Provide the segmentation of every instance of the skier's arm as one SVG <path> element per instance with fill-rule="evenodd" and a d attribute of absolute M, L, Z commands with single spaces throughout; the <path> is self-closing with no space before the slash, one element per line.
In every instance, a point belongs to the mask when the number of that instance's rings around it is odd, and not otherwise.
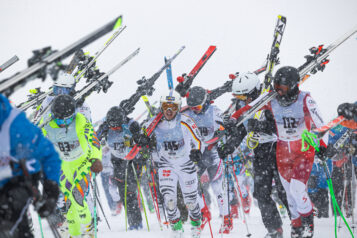
<path fill-rule="evenodd" d="M 199 130 L 196 124 L 191 118 L 184 114 L 181 114 L 181 126 L 185 139 L 188 138 L 190 142 L 192 147 L 191 149 L 194 150 L 200 150 L 202 154 L 204 150 L 204 147 L 202 143 L 202 138 Z"/>
<path fill-rule="evenodd" d="M 38 172 L 42 170 L 46 179 L 59 183 L 59 179 L 61 166 L 61 161 L 51 142 L 43 136 L 41 130 L 29 122 L 26 118 L 25 113 L 20 113 L 14 121 L 10 129 L 11 143 L 11 155 L 18 159 L 18 160 L 25 159 L 27 160 L 28 169 L 30 173 L 34 173 Z M 14 175 L 19 175 L 23 173 L 19 171 L 19 166 L 15 164 Z"/>
<path fill-rule="evenodd" d="M 310 95 L 307 95 L 304 100 L 305 108 L 304 106 L 305 120 L 306 126 L 309 131 L 314 128 L 318 128 L 324 125 L 324 122 L 322 118 L 319 110 L 316 103 L 312 98 Z M 325 147 L 327 146 L 328 142 L 328 134 L 325 134 L 321 140 L 321 145 Z"/>

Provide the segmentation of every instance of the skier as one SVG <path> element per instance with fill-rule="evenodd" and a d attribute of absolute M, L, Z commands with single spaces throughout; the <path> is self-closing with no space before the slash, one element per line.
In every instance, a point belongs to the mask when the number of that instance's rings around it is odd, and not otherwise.
<path fill-rule="evenodd" d="M 316 104 L 308 92 L 300 91 L 298 84 L 300 80 L 299 72 L 295 67 L 286 66 L 280 68 L 276 73 L 274 77 L 274 89 L 279 95 L 268 104 L 271 109 L 276 123 L 278 139 L 277 142 L 277 163 L 279 174 L 287 195 L 292 222 L 292 228 L 291 233 L 292 237 L 313 237 L 314 230 L 313 213 L 313 209 L 312 204 L 307 192 L 307 184 L 314 160 L 315 151 L 312 147 L 306 152 L 301 152 L 301 134 L 306 128 L 309 132 L 313 127 L 319 127 L 323 125 L 323 121 Z M 321 147 L 326 147 L 328 139 L 326 135 L 321 141 Z"/>
<path fill-rule="evenodd" d="M 164 199 L 166 209 L 173 233 L 174 237 L 183 237 L 183 231 L 181 215 L 177 207 L 177 182 L 179 182 L 185 203 L 189 211 L 189 215 L 191 222 L 191 231 L 192 237 L 200 237 L 201 214 L 197 198 L 198 194 L 198 179 L 196 169 L 194 163 L 201 160 L 203 148 L 199 131 L 194 121 L 186 115 L 180 112 L 181 102 L 181 98 L 179 94 L 171 90 L 170 92 L 161 96 L 160 101 L 160 108 L 164 118 L 159 122 L 154 131 L 156 141 L 155 145 L 159 156 L 156 161 L 159 177 L 159 187 Z M 148 146 L 153 147 L 153 138 L 140 133 L 139 127 L 134 135 L 134 140 L 141 146 Z"/>
<path fill-rule="evenodd" d="M 214 134 L 214 132 L 220 128 L 220 124 L 216 121 L 223 122 L 221 116 L 222 112 L 215 106 L 209 102 L 207 91 L 201 87 L 196 86 L 191 88 L 188 93 L 187 104 L 189 109 L 184 111 L 184 113 L 194 120 L 200 131 L 202 138 L 206 141 L 212 138 Z M 222 185 L 224 177 L 223 173 L 224 165 L 219 156 L 216 147 L 209 148 L 205 147 L 203 152 L 202 159 L 198 164 L 199 170 L 203 171 L 207 170 L 209 176 L 210 184 L 216 196 L 218 203 L 220 214 L 224 219 L 224 221 L 220 229 L 220 233 L 229 234 L 233 227 L 232 218 L 229 213 L 227 196 L 224 196 L 223 186 Z M 202 205 L 201 206 L 203 213 L 203 218 L 210 211 Z"/>
<path fill-rule="evenodd" d="M 282 227 L 282 221 L 278 210 L 274 201 L 271 196 L 273 180 L 275 181 L 279 197 L 284 203 L 287 208 L 287 201 L 286 194 L 282 186 L 279 178 L 276 160 L 277 156 L 276 147 L 276 140 L 277 128 L 271 110 L 263 109 L 261 119 L 250 119 L 234 131 L 231 139 L 227 141 L 223 148 L 218 149 L 222 156 L 226 156 L 232 152 L 234 145 L 238 146 L 248 132 L 252 131 L 256 132 L 255 136 L 259 142 L 258 146 L 254 150 L 253 166 L 254 182 L 254 189 L 253 196 L 257 199 L 259 208 L 261 212 L 263 222 L 268 232 L 265 237 L 282 237 L 283 232 Z M 233 81 L 232 88 L 233 96 L 237 99 L 236 109 L 240 108 L 250 103 L 259 97 L 261 89 L 260 81 L 256 74 L 249 72 L 242 73 Z M 227 121 L 225 127 L 230 128 L 233 121 Z"/>
<path fill-rule="evenodd" d="M 101 161 L 102 154 L 100 144 L 92 125 L 84 115 L 80 113 L 76 113 L 76 104 L 73 98 L 68 95 L 59 95 L 53 99 L 51 110 L 51 116 L 52 120 L 42 128 L 43 132 L 52 142 L 59 153 L 62 160 L 60 183 L 61 190 L 65 197 L 67 210 L 66 217 L 68 224 L 68 230 L 71 236 L 80 236 L 82 233 L 90 237 L 94 237 L 94 229 L 92 216 L 94 207 L 93 202 L 90 195 L 88 195 L 89 189 L 89 184 L 91 179 L 92 173 L 99 173 L 103 169 Z"/>
<path fill-rule="evenodd" d="M 17 109 L 12 108 L 7 98 L 0 94 L 0 200 L 0 237 L 34 237 L 30 229 L 26 212 L 34 196 L 37 213 L 42 217 L 47 217 L 52 214 L 55 208 L 59 193 L 59 189 L 58 185 L 59 179 L 61 162 L 52 144 L 47 139 L 43 137 L 41 131 L 27 120 L 25 114 Z M 37 190 L 38 182 L 42 180 L 43 184 L 43 192 L 41 199 Z"/>
<path fill-rule="evenodd" d="M 133 168 L 134 166 L 136 174 L 140 174 L 142 166 L 142 162 L 138 157 L 130 161 L 123 160 L 132 147 L 132 135 L 130 127 L 138 122 L 128 118 L 123 110 L 117 106 L 113 106 L 107 113 L 105 122 L 98 128 L 98 135 L 100 139 L 105 138 L 106 142 L 110 149 L 111 155 L 111 159 L 114 169 L 114 174 L 113 178 L 118 188 L 120 197 L 125 206 L 125 198 L 127 203 L 126 206 L 129 226 L 129 230 L 138 230 L 143 228 L 142 222 L 142 218 L 137 197 L 137 183 Z M 127 193 L 125 195 L 125 185 L 127 189 Z"/>
<path fill-rule="evenodd" d="M 35 113 L 34 119 L 35 121 L 39 120 L 39 116 L 44 109 L 45 111 L 47 107 L 51 104 L 53 100 L 56 96 L 65 94 L 66 95 L 71 95 L 74 93 L 75 83 L 75 78 L 70 74 L 65 72 L 61 72 L 58 77 L 58 78 L 55 82 L 54 80 L 53 89 L 53 95 L 50 95 L 46 97 L 42 103 L 39 108 Z M 78 112 L 82 114 L 90 121 L 91 121 L 91 111 L 88 105 L 83 101 L 84 102 L 78 103 L 76 105 L 76 112 Z M 43 116 L 48 117 L 48 113 L 47 115 L 43 115 Z"/>

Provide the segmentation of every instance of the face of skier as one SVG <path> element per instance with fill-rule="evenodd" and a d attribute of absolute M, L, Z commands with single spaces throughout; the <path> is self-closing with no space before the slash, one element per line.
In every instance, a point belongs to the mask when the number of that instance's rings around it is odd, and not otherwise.
<path fill-rule="evenodd" d="M 174 119 L 177 114 L 178 110 L 179 110 L 179 106 L 177 104 L 173 103 L 163 102 L 161 106 L 162 108 L 163 114 L 165 118 L 165 119 L 169 121 Z"/>
<path fill-rule="evenodd" d="M 246 105 L 253 101 L 253 98 L 246 94 L 242 94 L 238 95 L 239 94 L 233 94 L 234 97 L 241 101 L 243 101 Z"/>
<path fill-rule="evenodd" d="M 71 124 L 70 123 L 73 121 L 74 116 L 70 116 L 70 117 L 62 119 L 56 118 L 54 119 L 57 125 L 62 128 L 67 126 Z"/>

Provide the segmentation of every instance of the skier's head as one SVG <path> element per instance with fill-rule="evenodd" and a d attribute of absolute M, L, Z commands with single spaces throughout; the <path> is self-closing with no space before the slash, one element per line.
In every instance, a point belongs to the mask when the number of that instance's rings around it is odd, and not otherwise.
<path fill-rule="evenodd" d="M 106 122 L 107 122 L 109 127 L 113 130 L 121 130 L 123 124 L 125 124 L 126 120 L 126 116 L 124 110 L 121 108 L 117 106 L 113 106 L 115 107 L 110 108 L 106 116 Z"/>
<path fill-rule="evenodd" d="M 54 81 L 53 87 L 53 91 L 54 95 L 69 94 L 74 89 L 75 81 L 74 77 L 70 74 L 64 72 L 60 74 L 55 82 Z"/>
<path fill-rule="evenodd" d="M 181 102 L 181 97 L 176 91 L 172 90 L 171 90 L 167 93 L 162 95 L 160 99 L 160 108 L 165 118 L 165 119 L 169 121 L 174 119 L 179 111 L 180 110 L 182 101 Z"/>
<path fill-rule="evenodd" d="M 207 92 L 204 88 L 197 86 L 190 88 L 189 92 L 189 96 L 187 98 L 187 103 L 190 108 L 193 112 L 197 114 L 201 113 L 204 109 L 205 105 L 207 102 Z"/>
<path fill-rule="evenodd" d="M 247 104 L 254 100 L 259 96 L 260 90 L 260 81 L 258 77 L 255 73 L 247 72 L 243 73 L 240 73 L 238 77 L 234 79 L 233 83 L 232 84 L 232 92 L 234 97 L 245 102 Z"/>
<path fill-rule="evenodd" d="M 278 102 L 281 106 L 288 106 L 295 102 L 297 99 L 299 92 L 299 88 L 298 84 L 300 80 L 300 77 L 299 72 L 296 68 L 289 66 L 284 66 L 279 69 L 276 73 L 274 77 L 274 89 L 278 94 L 277 98 Z"/>
<path fill-rule="evenodd" d="M 65 127 L 69 125 L 73 120 L 75 115 L 76 106 L 76 102 L 75 101 L 71 96 L 67 95 L 58 95 L 58 96 L 54 98 L 51 108 L 51 115 L 53 119 L 59 127 Z"/>

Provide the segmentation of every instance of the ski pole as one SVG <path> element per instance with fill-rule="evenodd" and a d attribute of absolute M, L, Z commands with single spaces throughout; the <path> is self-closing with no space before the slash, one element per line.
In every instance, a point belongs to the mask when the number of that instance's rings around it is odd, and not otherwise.
<path fill-rule="evenodd" d="M 125 171 L 125 178 L 124 193 L 124 198 L 125 214 L 125 228 L 127 232 L 127 176 L 128 162 L 130 161 L 127 161 Z"/>
<path fill-rule="evenodd" d="M 95 238 L 97 238 L 97 215 L 96 200 L 96 184 L 94 181 L 93 188 L 93 192 L 94 200 L 93 198 L 94 212 L 94 224 L 95 234 Z M 97 174 L 93 173 L 93 179 L 95 182 L 96 175 Z"/>
<path fill-rule="evenodd" d="M 236 177 L 235 171 L 236 169 L 234 164 L 232 164 L 233 170 L 232 172 L 235 178 L 236 182 L 236 188 L 239 193 L 239 196 L 236 196 L 240 198 L 241 202 L 242 205 L 240 206 L 246 228 L 247 232 L 247 235 L 245 236 L 250 237 L 251 235 L 251 234 L 249 230 L 246 217 L 242 207 L 243 205 L 243 200 L 241 190 L 239 185 L 237 175 Z M 233 162 L 233 157 L 232 160 Z"/>
<path fill-rule="evenodd" d="M 100 208 L 106 222 L 109 229 L 110 231 L 111 229 L 111 228 L 107 218 L 104 212 L 104 210 L 101 203 L 99 199 L 99 191 L 98 189 L 95 197 L 97 202 L 98 202 L 99 208 Z M 96 185 L 97 188 L 96 180 L 94 180 L 94 182 Z M 93 185 L 92 186 L 93 188 Z"/>
<path fill-rule="evenodd" d="M 346 175 L 346 171 L 344 167 L 343 170 L 343 176 L 344 174 L 343 179 L 344 179 L 343 182 L 344 180 L 343 184 L 344 182 L 343 187 L 344 185 L 342 200 L 341 205 L 342 209 L 346 206 L 345 201 L 346 196 L 345 196 L 347 191 L 346 190 L 346 179 L 347 181 Z M 341 224 L 342 218 L 340 215 L 338 226 L 338 232 L 341 227 Z M 345 167 L 345 163 L 343 166 Z M 346 212 L 346 209 L 345 210 Z"/>
<path fill-rule="evenodd" d="M 157 197 L 156 196 L 154 200 L 154 197 L 151 186 L 155 186 L 154 181 L 152 181 L 152 185 L 150 185 L 150 175 L 148 170 L 146 168 L 146 172 L 148 179 L 148 184 L 150 192 L 153 202 L 155 210 L 159 224 L 161 232 L 163 230 L 162 225 L 159 209 L 157 201 Z"/>
<path fill-rule="evenodd" d="M 137 175 L 135 168 L 133 164 L 133 161 L 131 164 L 135 177 L 137 184 L 138 189 L 139 191 L 139 195 L 141 199 L 143 208 L 144 210 L 145 217 L 148 231 L 150 231 L 147 217 L 147 214 L 144 201 L 143 196 L 142 194 L 140 185 Z"/>

